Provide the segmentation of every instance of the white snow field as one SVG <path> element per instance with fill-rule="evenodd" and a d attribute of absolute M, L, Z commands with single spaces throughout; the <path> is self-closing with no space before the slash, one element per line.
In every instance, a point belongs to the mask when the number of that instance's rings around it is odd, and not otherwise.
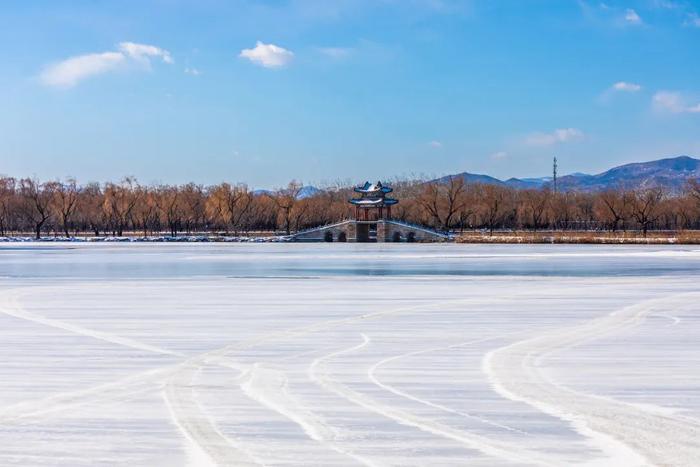
<path fill-rule="evenodd" d="M 186 244 L 42 244 L 0 245 L 0 466 L 209 466 L 474 466 L 519 465 L 574 466 L 700 465 L 700 247 L 514 245 Z"/>

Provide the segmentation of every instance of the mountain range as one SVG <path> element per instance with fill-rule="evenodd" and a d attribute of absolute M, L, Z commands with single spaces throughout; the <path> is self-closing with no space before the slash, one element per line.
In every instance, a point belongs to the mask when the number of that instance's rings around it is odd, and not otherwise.
<path fill-rule="evenodd" d="M 692 157 L 683 155 L 646 162 L 626 164 L 612 168 L 604 172 L 597 174 L 574 173 L 558 177 L 557 188 L 563 191 L 601 191 L 613 188 L 641 188 L 662 187 L 671 192 L 680 192 L 689 179 L 700 179 L 700 160 Z M 552 177 L 530 178 L 510 178 L 506 180 L 501 180 L 487 175 L 464 172 L 451 176 L 463 178 L 467 182 L 507 186 L 518 189 L 539 188 L 552 185 Z M 450 176 L 445 176 L 436 180 L 442 182 L 448 180 Z"/>
<path fill-rule="evenodd" d="M 646 162 L 633 163 L 617 166 L 598 174 L 574 173 L 558 177 L 557 188 L 561 191 L 571 191 L 592 192 L 618 188 L 642 188 L 661 187 L 672 193 L 680 193 L 689 179 L 700 179 L 700 159 L 683 155 Z M 461 177 L 468 183 L 477 183 L 511 187 L 517 189 L 534 189 L 552 186 L 552 177 L 521 178 L 511 178 L 503 180 L 488 175 L 465 172 L 456 174 L 441 177 L 433 181 L 445 183 L 450 177 Z M 297 195 L 297 199 L 304 199 L 315 195 L 323 190 L 311 185 L 307 185 L 302 188 Z M 259 189 L 252 192 L 257 195 L 273 193 L 269 190 Z"/>

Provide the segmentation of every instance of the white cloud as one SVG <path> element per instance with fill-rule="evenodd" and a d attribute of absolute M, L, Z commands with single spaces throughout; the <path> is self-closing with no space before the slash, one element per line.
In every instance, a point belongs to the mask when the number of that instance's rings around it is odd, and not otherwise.
<path fill-rule="evenodd" d="M 574 128 L 564 128 L 562 129 L 557 129 L 549 133 L 538 132 L 528 135 L 525 139 L 525 144 L 533 146 L 550 146 L 561 143 L 565 143 L 583 140 L 584 134 L 581 130 Z"/>
<path fill-rule="evenodd" d="M 174 62 L 169 52 L 153 45 L 140 44 L 131 42 L 121 42 L 119 45 L 119 49 L 126 55 L 136 60 L 148 62 L 148 57 L 160 57 L 165 63 L 172 64 Z"/>
<path fill-rule="evenodd" d="M 89 54 L 73 57 L 57 63 L 47 66 L 41 74 L 40 79 L 45 85 L 57 87 L 70 87 L 75 85 L 84 79 L 110 71 L 115 69 L 122 65 L 125 60 L 124 54 L 117 52 L 106 52 L 102 53 Z"/>
<path fill-rule="evenodd" d="M 490 155 L 490 158 L 494 160 L 501 160 L 506 158 L 508 154 L 504 151 L 499 151 Z"/>
<path fill-rule="evenodd" d="M 684 108 L 680 94 L 681 93 L 666 91 L 660 91 L 655 94 L 652 99 L 653 105 L 656 110 L 665 111 L 669 111 L 675 113 L 683 112 Z"/>
<path fill-rule="evenodd" d="M 642 24 L 642 20 L 641 18 L 634 9 L 628 9 L 625 11 L 624 20 L 627 22 L 631 24 Z"/>
<path fill-rule="evenodd" d="M 342 59 L 347 57 L 353 52 L 353 48 L 341 47 L 321 47 L 317 50 L 322 54 L 333 59 Z"/>
<path fill-rule="evenodd" d="M 188 67 L 184 69 L 184 73 L 187 74 L 194 76 L 198 76 L 202 74 L 201 71 L 195 68 L 190 68 Z"/>
<path fill-rule="evenodd" d="M 680 113 L 700 113 L 700 103 L 694 104 L 688 104 L 686 99 L 682 95 L 681 93 L 673 91 L 659 91 L 652 97 L 652 104 L 655 110 L 663 112 Z"/>
<path fill-rule="evenodd" d="M 665 0 L 654 0 L 651 5 L 657 8 L 673 10 L 681 9 L 684 7 L 681 4 L 673 1 Z"/>
<path fill-rule="evenodd" d="M 621 81 L 613 84 L 612 89 L 616 91 L 631 92 L 636 92 L 641 90 L 641 85 L 634 83 Z"/>
<path fill-rule="evenodd" d="M 684 23 L 684 25 L 689 26 L 696 27 L 700 28 L 700 17 L 697 13 L 693 12 L 688 14 L 686 19 Z"/>
<path fill-rule="evenodd" d="M 432 148 L 440 148 L 444 145 L 439 141 L 433 140 L 434 141 L 430 141 L 429 144 Z"/>
<path fill-rule="evenodd" d="M 258 40 L 255 47 L 251 49 L 244 49 L 240 52 L 239 57 L 245 58 L 255 63 L 267 68 L 278 68 L 283 67 L 291 61 L 294 55 L 293 52 L 273 44 L 265 44 Z"/>
<path fill-rule="evenodd" d="M 68 88 L 74 86 L 85 79 L 125 67 L 131 62 L 150 65 L 149 57 L 160 56 L 165 63 L 173 63 L 170 53 L 157 47 L 129 42 L 123 42 L 118 45 L 119 51 L 113 51 L 80 55 L 46 66 L 39 77 L 41 82 L 47 86 Z"/>

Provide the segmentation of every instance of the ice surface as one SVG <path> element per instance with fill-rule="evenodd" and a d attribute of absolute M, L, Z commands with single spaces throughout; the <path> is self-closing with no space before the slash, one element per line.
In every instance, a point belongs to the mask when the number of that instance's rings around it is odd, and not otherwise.
<path fill-rule="evenodd" d="M 497 465 L 694 465 L 700 457 L 700 248 L 675 246 L 651 247 L 534 245 L 146 244 L 7 244 L 0 248 L 0 465 L 59 465 L 63 466 L 154 465 L 490 466 Z"/>

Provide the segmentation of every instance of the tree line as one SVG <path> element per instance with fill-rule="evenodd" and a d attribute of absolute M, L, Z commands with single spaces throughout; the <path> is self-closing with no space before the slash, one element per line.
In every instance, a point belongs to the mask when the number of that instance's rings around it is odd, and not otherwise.
<path fill-rule="evenodd" d="M 295 180 L 275 191 L 253 191 L 247 185 L 224 183 L 208 186 L 191 183 L 180 185 L 145 185 L 128 176 L 119 182 L 78 184 L 77 180 L 43 181 L 31 178 L 0 177 L 0 236 L 32 232 L 36 238 L 46 235 L 74 236 L 79 235 L 166 235 L 195 234 L 240 235 L 255 232 L 289 233 L 350 218 L 354 212 L 347 200 L 353 196 L 352 186 L 341 183 L 330 185 L 307 197 L 301 197 L 303 185 Z M 447 177 L 440 181 L 396 180 L 390 182 L 400 203 L 393 207 L 392 217 L 406 222 L 427 225 L 441 231 L 475 229 L 495 230 L 506 229 L 541 230 L 640 230 L 645 234 L 652 229 L 675 230 L 700 228 L 700 181 L 689 181 L 683 193 L 668 193 L 658 187 L 639 189 L 611 189 L 597 193 L 575 192 L 554 192 L 548 187 L 537 189 L 514 189 L 509 187 L 465 182 L 461 177 Z"/>

